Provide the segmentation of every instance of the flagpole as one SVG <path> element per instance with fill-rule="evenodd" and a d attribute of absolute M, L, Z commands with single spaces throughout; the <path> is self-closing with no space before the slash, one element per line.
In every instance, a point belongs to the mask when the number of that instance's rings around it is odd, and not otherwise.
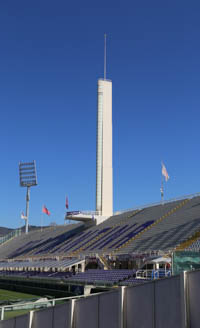
<path fill-rule="evenodd" d="M 161 202 L 163 205 L 164 201 L 164 189 L 163 176 L 161 172 L 161 190 L 160 188 L 161 194 Z"/>
<path fill-rule="evenodd" d="M 43 214 L 41 214 L 41 231 L 42 233 L 42 229 L 43 219 Z"/>

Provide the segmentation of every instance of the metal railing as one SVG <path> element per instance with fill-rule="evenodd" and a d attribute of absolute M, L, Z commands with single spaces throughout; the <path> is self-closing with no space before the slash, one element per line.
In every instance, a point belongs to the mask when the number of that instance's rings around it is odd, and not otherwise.
<path fill-rule="evenodd" d="M 114 212 L 113 215 L 117 215 L 132 211 L 145 209 L 146 208 L 161 205 L 163 205 L 177 201 L 180 201 L 186 199 L 192 199 L 192 198 L 200 196 L 200 192 L 192 194 L 191 194 L 178 197 L 163 201 L 162 201 L 151 203 L 144 205 L 139 205 L 135 207 L 124 210 Z M 97 211 L 92 211 L 86 210 L 88 211 L 76 211 L 68 212 L 70 213 L 66 215 L 78 215 L 82 214 L 85 215 L 89 215 L 93 216 L 95 215 L 97 216 L 101 214 Z"/>
<path fill-rule="evenodd" d="M 1 237 L 0 238 L 0 245 L 1 245 L 7 241 L 14 237 L 20 236 L 21 234 L 21 229 L 17 229 L 13 231 L 12 231 L 6 235 Z"/>
<path fill-rule="evenodd" d="M 165 269 L 161 270 L 162 269 L 158 269 L 156 270 L 140 270 L 136 271 L 136 278 L 139 279 L 157 279 L 165 277 L 170 277 L 171 275 L 171 270 L 166 269 L 165 271 Z"/>
<path fill-rule="evenodd" d="M 192 198 L 200 196 L 200 192 L 198 193 L 192 194 L 178 197 L 170 199 L 165 201 L 161 201 L 153 203 L 151 203 L 144 205 L 138 206 L 128 209 L 120 211 L 118 211 L 114 212 L 114 215 L 117 215 L 125 213 L 130 211 L 141 210 L 146 208 L 155 206 L 162 205 L 170 203 L 181 200 L 188 199 L 192 199 Z"/>
<path fill-rule="evenodd" d="M 71 211 L 66 213 L 67 218 L 69 216 L 74 216 L 83 214 L 84 215 L 94 216 L 95 215 L 99 215 L 99 212 L 97 211 L 92 211 L 86 210 L 88 211 Z"/>
<path fill-rule="evenodd" d="M 60 304 L 62 302 L 69 301 L 73 299 L 87 298 L 90 297 L 101 294 L 103 293 L 101 292 L 97 293 L 88 295 L 81 295 L 68 297 L 58 298 L 46 300 L 38 300 L 34 302 L 30 302 L 18 303 L 10 305 L 0 306 L 0 311 L 1 315 L 0 316 L 0 320 L 4 320 L 6 310 L 7 311 L 27 310 L 33 310 L 43 308 L 52 307 L 56 305 L 56 304 Z"/>

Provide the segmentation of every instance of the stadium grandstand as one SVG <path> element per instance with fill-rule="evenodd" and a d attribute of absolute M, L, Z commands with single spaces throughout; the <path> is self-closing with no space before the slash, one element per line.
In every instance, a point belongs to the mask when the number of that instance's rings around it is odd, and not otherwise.
<path fill-rule="evenodd" d="M 78 274 L 85 279 L 83 275 L 86 267 L 94 267 L 105 270 L 122 269 L 133 270 L 132 277 L 138 277 L 134 270 L 141 270 L 145 263 L 155 258 L 163 257 L 166 261 L 160 265 L 158 260 L 153 267 L 149 262 L 148 267 L 166 269 L 168 262 L 168 270 L 171 264 L 171 255 L 177 250 L 195 250 L 199 251 L 199 240 L 200 220 L 199 216 L 200 206 L 200 194 L 195 194 L 189 196 L 161 203 L 144 206 L 131 210 L 118 213 L 112 216 L 102 223 L 98 225 L 89 226 L 83 223 L 67 224 L 63 226 L 52 226 L 42 230 L 32 230 L 29 234 L 21 233 L 15 233 L 9 234 L 9 237 L 1 241 L 0 250 L 0 275 L 27 275 L 49 276 L 56 277 L 58 272 L 62 273 L 64 277 L 68 278 L 73 274 Z M 72 280 L 80 280 L 78 275 Z M 167 269 L 166 275 L 170 274 Z M 166 262 L 169 257 L 170 261 Z"/>
<path fill-rule="evenodd" d="M 186 275 L 174 276 L 172 270 L 173 255 L 176 251 L 199 252 L 200 248 L 200 194 L 195 194 L 176 199 L 143 206 L 126 211 L 118 212 L 99 224 L 94 220 L 90 222 L 78 222 L 61 226 L 52 226 L 45 229 L 34 229 L 27 234 L 23 231 L 12 231 L 0 241 L 0 285 L 14 284 L 16 288 L 23 285 L 24 283 L 37 286 L 37 280 L 41 291 L 43 283 L 58 290 L 60 283 L 64 292 L 66 287 L 71 297 L 65 297 L 61 300 L 65 305 L 70 304 L 69 316 L 72 318 L 72 308 L 75 301 L 77 305 L 82 301 L 91 300 L 92 304 L 95 296 L 107 295 L 113 299 L 111 307 L 123 297 L 129 298 L 128 290 L 124 293 L 124 288 L 141 288 L 141 296 L 154 284 L 168 281 L 169 289 L 176 288 L 181 288 L 182 280 L 186 279 Z M 53 307 L 56 312 L 58 299 L 51 303 L 48 299 L 42 303 L 38 307 Z M 122 318 L 114 325 L 109 323 L 104 327 L 130 327 L 130 325 L 123 326 Z M 177 320 L 177 327 L 182 327 L 183 317 L 181 313 Z M 12 309 L 3 304 L 1 319 L 4 319 L 4 312 Z M 69 327 L 84 327 L 82 326 L 71 322 Z M 35 302 L 28 308 L 34 310 L 36 307 Z M 2 320 L 0 326 L 2 327 L 7 320 Z M 177 303 L 177 294 L 173 296 Z M 130 315 L 126 312 L 126 321 Z M 47 319 L 38 319 L 42 322 Z M 60 290 L 60 295 L 65 295 Z M 142 322 L 140 317 L 137 322 Z M 39 315 L 34 313 L 35 318 Z M 18 307 L 23 309 L 24 305 Z M 28 319 L 30 324 L 30 313 Z M 78 212 L 79 217 L 82 212 Z M 66 218 L 70 217 L 66 213 Z M 92 327 L 89 323 L 88 327 Z"/>
<path fill-rule="evenodd" d="M 5 260 L 18 259 L 18 260 L 43 258 L 52 259 L 56 258 L 94 256 L 98 255 L 109 256 L 148 254 L 167 254 L 173 251 L 186 241 L 190 240 L 191 242 L 191 247 L 197 249 L 199 237 L 197 233 L 200 229 L 200 219 L 199 215 L 200 207 L 200 194 L 196 194 L 148 206 L 142 206 L 135 209 L 122 212 L 112 216 L 102 223 L 98 225 L 88 226 L 83 223 L 69 224 L 62 226 L 55 226 L 47 228 L 43 231 L 39 230 L 32 231 L 28 234 L 14 235 L 8 240 L 0 245 L 0 257 Z M 190 245 L 187 245 L 187 250 Z"/>

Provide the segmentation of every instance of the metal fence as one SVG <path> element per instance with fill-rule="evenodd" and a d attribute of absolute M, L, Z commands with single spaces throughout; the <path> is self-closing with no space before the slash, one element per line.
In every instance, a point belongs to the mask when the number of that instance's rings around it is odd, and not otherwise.
<path fill-rule="evenodd" d="M 0 237 L 0 245 L 13 238 L 21 235 L 21 229 L 17 229 L 4 236 Z"/>
<path fill-rule="evenodd" d="M 10 311 L 27 310 L 32 311 L 30 310 L 35 310 L 44 308 L 53 307 L 56 305 L 69 301 L 73 299 L 79 299 L 89 297 L 96 295 L 103 294 L 101 293 L 94 293 L 96 294 L 87 295 L 83 295 L 68 297 L 51 299 L 43 300 L 45 299 L 38 300 L 34 302 L 14 303 L 16 304 L 2 306 L 0 307 L 0 311 L 1 315 L 0 316 L 0 320 L 4 320 L 5 314 L 5 312 Z"/>
<path fill-rule="evenodd" d="M 165 201 L 161 201 L 144 205 L 137 206 L 132 208 L 115 212 L 114 215 L 117 215 L 132 211 L 139 210 L 155 206 L 167 204 L 172 202 L 179 201 L 186 199 L 192 199 L 192 198 L 200 196 L 200 193 L 197 193 L 193 194 L 182 196 L 175 198 L 170 199 Z"/>

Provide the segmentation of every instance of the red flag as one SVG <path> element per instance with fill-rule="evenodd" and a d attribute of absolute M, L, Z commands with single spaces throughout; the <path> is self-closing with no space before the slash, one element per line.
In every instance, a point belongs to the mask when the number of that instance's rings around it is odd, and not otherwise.
<path fill-rule="evenodd" d="M 50 213 L 46 206 L 44 205 L 43 204 L 42 212 L 48 215 L 50 215 Z"/>
<path fill-rule="evenodd" d="M 70 208 L 69 207 L 68 197 L 66 197 L 66 209 Z"/>

